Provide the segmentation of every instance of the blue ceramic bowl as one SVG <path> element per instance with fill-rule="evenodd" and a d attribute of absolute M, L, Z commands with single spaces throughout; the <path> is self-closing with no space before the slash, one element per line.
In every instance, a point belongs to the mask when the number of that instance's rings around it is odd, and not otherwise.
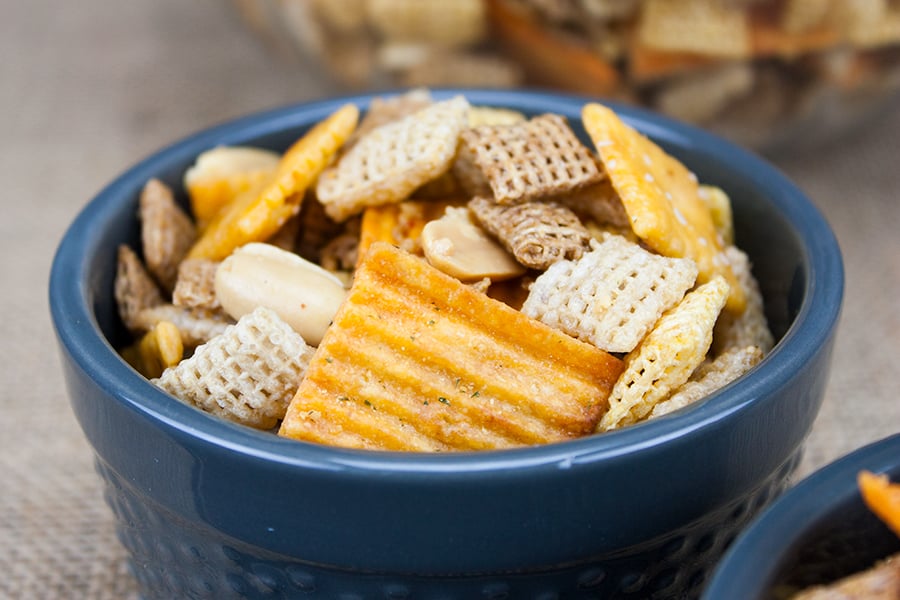
<path fill-rule="evenodd" d="M 137 241 L 136 203 L 145 180 L 154 176 L 179 189 L 182 174 L 200 152 L 219 144 L 252 144 L 280 150 L 347 100 L 366 108 L 370 96 L 355 96 L 290 107 L 245 118 L 193 135 L 140 162 L 104 189 L 76 218 L 57 249 L 50 280 L 50 302 L 72 407 L 90 443 L 134 571 L 145 598 L 202 597 L 278 597 L 428 599 L 672 598 L 697 596 L 710 569 L 739 529 L 787 483 L 821 403 L 843 291 L 842 259 L 834 235 L 813 204 L 771 165 L 718 138 L 645 112 L 616 106 L 626 120 L 682 159 L 703 181 L 724 187 L 733 199 L 737 240 L 753 259 L 778 345 L 750 374 L 698 404 L 659 420 L 611 433 L 552 445 L 498 452 L 431 455 L 365 452 L 300 443 L 234 425 L 191 408 L 152 386 L 120 359 L 115 350 L 127 339 L 115 310 L 112 289 L 117 244 Z M 550 111 L 567 116 L 579 132 L 583 98 L 539 93 L 462 90 L 472 103 L 511 107 L 532 114 Z"/>
<path fill-rule="evenodd" d="M 900 481 L 900 433 L 860 449 L 821 469 L 798 484 L 764 511 L 733 545 L 722 560 L 703 595 L 703 600 L 778 600 L 808 586 L 828 583 L 870 567 L 879 560 L 900 551 L 900 538 L 870 512 L 858 492 L 857 475 L 863 469 L 876 473 L 886 473 L 892 481 Z"/>

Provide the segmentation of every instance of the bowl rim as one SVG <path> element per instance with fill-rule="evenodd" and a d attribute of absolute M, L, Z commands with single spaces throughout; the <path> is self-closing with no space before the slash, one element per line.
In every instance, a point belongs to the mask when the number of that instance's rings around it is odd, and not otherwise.
<path fill-rule="evenodd" d="M 762 590 L 772 582 L 781 561 L 791 549 L 790 542 L 807 534 L 839 507 L 862 501 L 857 484 L 857 475 L 863 468 L 877 474 L 892 472 L 900 474 L 900 432 L 861 447 L 822 467 L 796 484 L 761 513 L 738 537 L 721 559 L 703 594 L 704 600 L 730 597 L 734 590 Z M 746 557 L 765 557 L 765 561 L 749 561 Z M 785 532 L 795 534 L 785 540 Z"/>
<path fill-rule="evenodd" d="M 97 221 L 106 222 L 119 211 L 123 197 L 135 198 L 135 189 L 167 165 L 191 162 L 201 150 L 243 139 L 275 134 L 285 129 L 306 128 L 350 101 L 365 110 L 372 98 L 402 91 L 392 90 L 336 97 L 260 111 L 197 131 L 154 152 L 119 175 L 84 206 L 63 235 L 53 259 L 49 283 L 50 312 L 58 340 L 80 368 L 107 393 L 125 405 L 164 426 L 172 435 L 240 453 L 248 458 L 292 467 L 360 474 L 393 472 L 421 478 L 452 473 L 491 473 L 563 467 L 609 460 L 657 448 L 668 441 L 723 424 L 751 407 L 756 399 L 767 397 L 787 381 L 826 344 L 837 324 L 844 292 L 844 271 L 839 245 L 828 223 L 815 205 L 774 166 L 758 156 L 708 132 L 646 110 L 588 96 L 523 89 L 513 91 L 470 88 L 434 88 L 431 95 L 440 100 L 461 93 L 472 103 L 502 106 L 534 113 L 554 111 L 580 114 L 580 107 L 589 102 L 600 102 L 614 109 L 625 121 L 658 142 L 700 152 L 721 164 L 737 165 L 763 187 L 802 242 L 807 279 L 801 308 L 783 338 L 753 371 L 687 410 L 617 431 L 552 444 L 506 450 L 434 454 L 373 451 L 338 448 L 288 439 L 235 424 L 181 403 L 145 380 L 120 357 L 100 329 L 93 313 L 87 273 L 98 242 L 91 234 Z"/>

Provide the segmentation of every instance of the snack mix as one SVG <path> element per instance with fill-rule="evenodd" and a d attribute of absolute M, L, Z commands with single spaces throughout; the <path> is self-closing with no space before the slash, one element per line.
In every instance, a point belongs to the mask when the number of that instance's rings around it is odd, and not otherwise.
<path fill-rule="evenodd" d="M 176 191 L 157 179 L 148 180 L 139 200 L 140 247 L 120 246 L 114 291 L 123 325 L 134 337 L 121 355 L 154 384 L 188 404 L 228 420 L 290 438 L 352 448 L 438 452 L 505 448 L 554 442 L 610 431 L 675 411 L 711 394 L 753 368 L 772 347 L 761 295 L 747 255 L 735 246 L 727 191 L 700 183 L 690 170 L 601 104 L 585 104 L 581 118 L 591 142 L 584 144 L 564 117 L 552 113 L 530 116 L 501 108 L 471 105 L 462 95 L 440 100 L 421 88 L 374 100 L 364 114 L 349 103 L 313 127 L 283 153 L 251 147 L 215 147 L 199 155 Z M 187 211 L 175 200 L 186 196 Z"/>
<path fill-rule="evenodd" d="M 235 6 L 249 26 L 277 48 L 298 51 L 322 65 L 335 79 L 350 87 L 379 90 L 406 86 L 537 87 L 560 89 L 632 103 L 711 129 L 738 142 L 758 148 L 799 143 L 806 138 L 839 134 L 864 120 L 900 89 L 900 1 L 890 0 L 235 0 Z"/>

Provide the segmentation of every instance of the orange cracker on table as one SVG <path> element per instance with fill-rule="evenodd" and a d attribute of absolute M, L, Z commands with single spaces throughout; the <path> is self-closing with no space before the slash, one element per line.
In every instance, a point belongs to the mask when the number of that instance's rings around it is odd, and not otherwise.
<path fill-rule="evenodd" d="M 379 241 L 369 248 L 355 275 L 353 287 L 318 348 L 288 410 L 279 433 L 284 437 L 347 447 L 389 450 L 443 451 L 514 447 L 569 439 L 591 433 L 607 407 L 606 396 L 622 368 L 619 359 L 546 326 L 444 274 L 417 257 Z"/>
<path fill-rule="evenodd" d="M 287 220 L 298 212 L 306 189 L 312 184 L 355 129 L 359 114 L 356 105 L 347 104 L 313 127 L 287 150 L 282 157 L 274 177 L 258 189 L 245 192 L 234 199 L 219 212 L 190 251 L 189 257 L 220 260 L 245 243 L 264 240 L 278 231 Z"/>
<path fill-rule="evenodd" d="M 584 126 L 593 141 L 614 189 L 620 198 L 630 219 L 632 230 L 650 248 L 663 256 L 692 258 L 699 268 L 698 282 L 707 282 L 716 275 L 723 276 L 731 289 L 726 307 L 737 314 L 743 311 L 746 301 L 743 290 L 723 253 L 724 243 L 717 231 L 710 212 L 701 198 L 697 178 L 680 162 L 643 135 L 627 125 L 609 108 L 596 103 L 589 103 L 582 110 Z"/>

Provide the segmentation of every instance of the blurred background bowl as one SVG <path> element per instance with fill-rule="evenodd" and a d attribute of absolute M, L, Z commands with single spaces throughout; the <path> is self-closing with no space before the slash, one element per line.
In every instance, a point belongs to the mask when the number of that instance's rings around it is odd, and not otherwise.
<path fill-rule="evenodd" d="M 425 0 L 234 0 L 233 4 L 248 27 L 267 42 L 279 57 L 312 63 L 348 89 L 375 90 L 403 86 L 539 87 L 587 94 L 645 107 L 709 129 L 738 143 L 766 152 L 816 148 L 862 127 L 895 105 L 900 87 L 900 4 L 849 0 L 678 0 Z"/>
<path fill-rule="evenodd" d="M 866 446 L 821 469 L 800 482 L 762 514 L 738 539 L 723 559 L 703 596 L 703 600 L 722 600 L 734 598 L 735 590 L 741 590 L 740 597 L 749 600 L 763 600 L 789 598 L 791 594 L 811 586 L 831 583 L 843 577 L 868 569 L 878 561 L 900 551 L 900 538 L 866 508 L 858 489 L 857 476 L 861 470 L 887 474 L 892 482 L 900 481 L 900 433 Z"/>
<path fill-rule="evenodd" d="M 186 203 L 180 179 L 199 153 L 219 144 L 247 144 L 282 150 L 317 122 L 348 101 L 367 107 L 370 95 L 297 105 L 240 119 L 190 136 L 150 156 L 113 181 L 79 213 L 58 247 L 51 272 L 49 298 L 71 405 L 94 453 L 121 539 L 144 598 L 200 597 L 449 598 L 695 598 L 719 556 L 746 523 L 788 484 L 822 400 L 843 296 L 844 276 L 839 246 L 823 216 L 796 187 L 768 163 L 703 131 L 636 109 L 615 106 L 625 120 L 681 159 L 703 182 L 725 188 L 732 198 L 737 243 L 750 255 L 766 302 L 767 317 L 778 342 L 773 351 L 749 374 L 693 406 L 640 425 L 564 443 L 499 452 L 428 455 L 352 451 L 287 440 L 226 422 L 177 401 L 138 375 L 115 352 L 128 339 L 117 315 L 112 290 L 118 244 L 135 244 L 139 234 L 136 206 L 141 188 L 153 176 L 174 188 Z M 551 111 L 567 117 L 581 137 L 580 114 L 585 98 L 555 94 L 461 89 L 471 103 L 508 107 L 533 115 Z M 446 89 L 435 94 L 440 99 L 458 92 Z"/>

